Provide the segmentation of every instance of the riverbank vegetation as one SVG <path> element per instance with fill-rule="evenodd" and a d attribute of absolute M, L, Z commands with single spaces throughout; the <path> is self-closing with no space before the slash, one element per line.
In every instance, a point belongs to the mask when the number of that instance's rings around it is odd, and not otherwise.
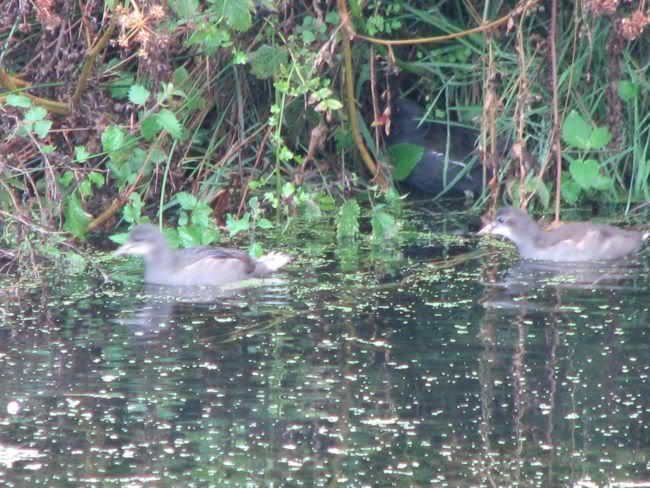
<path fill-rule="evenodd" d="M 381 141 L 389 127 L 391 102 L 404 95 L 419 102 L 431 118 L 480 128 L 480 161 L 492 176 L 476 206 L 497 205 L 502 198 L 548 209 L 602 202 L 623 203 L 627 211 L 648 201 L 650 126 L 648 8 L 645 2 L 616 0 L 491 2 L 349 1 L 198 0 L 136 1 L 4 0 L 0 29 L 0 244 L 5 264 L 34 264 L 45 258 L 84 254 L 81 242 L 108 234 L 118 243 L 130 225 L 148 220 L 173 226 L 168 236 L 177 245 L 191 246 L 235 240 L 259 254 L 265 232 L 287 232 L 315 219 L 331 219 L 338 227 L 338 239 L 393 239 L 398 235 L 400 188 L 394 189 L 392 174 L 418 162 L 407 154 L 391 162 Z M 497 138 L 508 138 L 511 149 L 505 158 L 497 157 Z M 361 232 L 358 218 L 367 218 L 371 226 Z"/>

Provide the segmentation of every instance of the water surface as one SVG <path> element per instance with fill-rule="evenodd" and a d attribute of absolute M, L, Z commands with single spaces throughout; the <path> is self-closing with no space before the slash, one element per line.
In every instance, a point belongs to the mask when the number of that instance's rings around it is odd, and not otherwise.
<path fill-rule="evenodd" d="M 375 246 L 368 240 L 337 247 L 334 230 L 323 224 L 267 245 L 294 253 L 295 261 L 277 278 L 230 290 L 177 290 L 143 287 L 138 260 L 111 262 L 112 284 L 91 275 L 69 276 L 57 271 L 39 283 L 22 286 L 5 280 L 0 291 L 0 423 L 0 483 L 5 486 L 512 486 L 555 486 L 648 483 L 650 476 L 648 313 L 649 299 L 648 251 L 620 266 L 554 267 L 521 264 L 510 246 L 476 239 L 477 216 L 416 208 L 398 243 Z"/>

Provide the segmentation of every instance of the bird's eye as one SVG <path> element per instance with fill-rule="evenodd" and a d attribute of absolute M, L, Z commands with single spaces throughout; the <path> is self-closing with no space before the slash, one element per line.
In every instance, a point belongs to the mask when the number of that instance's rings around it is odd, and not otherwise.
<path fill-rule="evenodd" d="M 503 216 L 497 216 L 496 218 L 496 222 L 502 224 L 505 222 L 505 217 Z"/>

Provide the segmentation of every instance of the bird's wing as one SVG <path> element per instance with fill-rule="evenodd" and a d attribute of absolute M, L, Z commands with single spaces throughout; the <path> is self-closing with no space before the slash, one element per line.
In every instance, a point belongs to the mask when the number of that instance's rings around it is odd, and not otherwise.
<path fill-rule="evenodd" d="M 252 274 L 255 269 L 255 260 L 247 253 L 243 251 L 217 247 L 195 247 L 184 250 L 181 260 L 178 265 L 182 267 L 191 267 L 195 269 L 207 268 L 218 270 L 222 267 L 233 267 L 231 266 L 241 267 L 245 274 Z"/>
<path fill-rule="evenodd" d="M 587 225 L 580 223 L 574 223 L 570 224 L 564 224 L 557 228 L 551 231 L 543 232 L 538 242 L 538 247 L 543 248 L 549 248 L 561 245 L 570 245 L 579 249 L 595 241 L 599 241 L 610 237 L 610 233 L 608 228 L 599 226 Z"/>
<path fill-rule="evenodd" d="M 591 259 L 607 259 L 619 257 L 634 252 L 640 248 L 643 242 L 643 236 L 642 232 L 620 229 L 606 225 L 592 225 L 580 223 L 566 224 L 553 231 L 544 233 L 539 243 L 540 247 L 549 250 L 554 249 L 559 253 L 575 254 L 579 256 L 589 255 Z"/>

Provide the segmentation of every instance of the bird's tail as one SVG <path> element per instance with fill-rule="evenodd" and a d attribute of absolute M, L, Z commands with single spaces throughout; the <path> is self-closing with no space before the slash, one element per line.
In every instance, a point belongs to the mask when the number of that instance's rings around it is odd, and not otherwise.
<path fill-rule="evenodd" d="M 256 275 L 262 275 L 274 272 L 286 265 L 291 259 L 291 257 L 281 252 L 271 252 L 258 259 L 256 265 L 254 273 Z"/>

